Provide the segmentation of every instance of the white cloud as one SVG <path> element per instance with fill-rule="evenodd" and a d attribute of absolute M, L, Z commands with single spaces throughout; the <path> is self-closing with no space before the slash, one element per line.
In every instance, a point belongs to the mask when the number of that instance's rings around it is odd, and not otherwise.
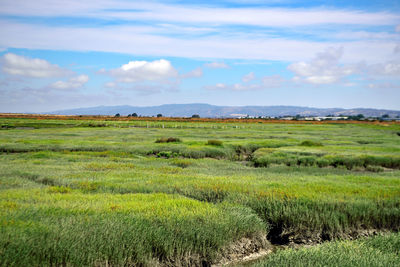
<path fill-rule="evenodd" d="M 299 82 L 305 82 L 313 84 L 329 84 L 336 83 L 340 81 L 345 77 L 358 72 L 357 66 L 347 65 L 340 65 L 339 61 L 343 54 L 343 48 L 330 48 L 321 53 L 317 53 L 316 57 L 312 61 L 308 62 L 298 62 L 290 64 L 288 67 L 289 70 L 295 73 L 294 81 Z"/>
<path fill-rule="evenodd" d="M 166 81 L 171 78 L 175 78 L 179 75 L 177 71 L 168 60 L 160 59 L 161 60 L 150 61 L 152 62 L 144 61 L 131 61 L 128 63 L 123 65 L 119 68 L 111 70 L 108 72 L 111 76 L 115 77 L 117 82 L 129 83 L 149 81 Z"/>
<path fill-rule="evenodd" d="M 70 78 L 66 81 L 58 81 L 50 85 L 50 87 L 58 89 L 74 89 L 79 88 L 83 86 L 89 81 L 89 77 L 86 75 L 78 75 L 80 76 Z"/>
<path fill-rule="evenodd" d="M 394 54 L 399 53 L 400 53 L 400 44 L 399 44 L 397 45 L 396 45 L 393 51 L 393 53 L 396 53 Z"/>
<path fill-rule="evenodd" d="M 320 36 L 322 36 L 325 38 L 334 38 L 340 40 L 368 40 L 387 41 L 400 40 L 400 36 L 396 33 L 380 32 L 356 31 L 340 31 L 340 32 L 333 34 L 330 32 L 324 33 Z"/>
<path fill-rule="evenodd" d="M 269 75 L 271 76 L 266 76 L 262 77 L 261 81 L 264 88 L 277 88 L 281 87 L 284 81 L 285 81 L 284 78 L 279 75 Z"/>
<path fill-rule="evenodd" d="M 214 85 L 210 86 L 205 86 L 204 88 L 208 90 L 217 90 L 238 91 L 251 91 L 262 90 L 281 87 L 284 80 L 280 75 L 272 75 L 270 76 L 266 76 L 262 77 L 260 82 L 256 83 L 252 83 L 246 82 L 244 84 L 240 83 L 236 83 L 231 85 L 223 83 L 218 83 Z"/>
<path fill-rule="evenodd" d="M 320 76 L 310 76 L 305 78 L 306 81 L 313 84 L 331 84 L 339 81 L 340 77 L 332 75 L 323 76 L 319 75 Z"/>
<path fill-rule="evenodd" d="M 400 62 L 391 61 L 391 62 L 382 63 L 378 64 L 373 64 L 375 65 L 368 66 L 368 74 L 371 76 L 395 76 L 400 77 Z"/>
<path fill-rule="evenodd" d="M 202 68 L 199 67 L 189 72 L 182 75 L 181 74 L 181 78 L 198 78 L 203 76 L 203 72 Z"/>
<path fill-rule="evenodd" d="M 140 95 L 146 95 L 158 93 L 165 91 L 171 92 L 179 90 L 177 89 L 182 79 L 187 78 L 202 77 L 202 68 L 197 68 L 185 74 L 180 74 L 168 60 L 162 59 L 151 61 L 131 61 L 126 64 L 121 65 L 119 68 L 109 70 L 101 69 L 97 73 L 111 76 L 114 80 L 105 83 L 104 87 L 109 88 L 111 93 L 116 91 L 123 92 L 135 91 Z"/>
<path fill-rule="evenodd" d="M 251 81 L 255 79 L 255 76 L 253 72 L 251 72 L 247 74 L 242 77 L 242 81 L 246 83 Z"/>
<path fill-rule="evenodd" d="M 13 0 L 3 0 L 0 14 L 5 15 L 58 17 L 62 16 L 83 17 L 109 20 L 113 19 L 139 21 L 154 21 L 168 23 L 186 23 L 194 25 L 227 25 L 231 24 L 238 25 L 271 26 L 285 27 L 320 24 L 331 24 L 389 25 L 398 23 L 400 15 L 394 13 L 384 12 L 364 12 L 356 10 L 349 10 L 318 8 L 301 9 L 297 8 L 270 8 L 266 7 L 248 8 L 243 7 L 225 8 L 210 6 L 191 6 L 132 1 L 107 1 L 103 0 L 95 1 L 63 0 L 56 1 L 42 0 L 35 1 Z"/>
<path fill-rule="evenodd" d="M 67 70 L 61 68 L 57 65 L 51 63 L 45 60 L 37 58 L 31 58 L 14 54 L 12 53 L 6 53 L 2 58 L 2 70 L 8 74 L 22 76 L 26 77 L 43 78 L 56 77 L 63 76 L 69 73 Z"/>
<path fill-rule="evenodd" d="M 322 51 L 329 46 L 346 48 L 346 54 L 342 57 L 342 62 L 357 62 L 363 60 L 376 63 L 393 58 L 393 49 L 398 45 L 398 41 L 372 41 L 321 42 L 310 40 L 297 40 L 285 38 L 273 38 L 255 35 L 250 32 L 234 32 L 226 35 L 223 30 L 217 35 L 193 38 L 182 38 L 177 34 L 170 36 L 153 34 L 152 32 L 144 32 L 135 26 L 111 26 L 99 28 L 88 27 L 84 28 L 78 28 L 62 26 L 46 26 L 35 24 L 24 24 L 0 20 L 0 36 L 7 36 L 7 38 L 0 38 L 0 47 L 7 47 L 37 49 L 52 49 L 74 51 L 99 51 L 158 56 L 163 57 L 169 56 L 178 57 L 225 59 L 243 59 L 297 61 L 305 61 L 314 55 L 316 51 Z"/>
<path fill-rule="evenodd" d="M 400 88 L 400 84 L 398 81 L 397 83 L 391 82 L 379 82 L 377 83 L 369 83 L 368 86 L 369 88 L 374 89 L 395 89 Z"/>
<path fill-rule="evenodd" d="M 239 92 L 240 91 L 249 91 L 260 90 L 264 89 L 262 85 L 258 84 L 242 84 L 238 83 L 232 84 L 231 85 L 222 83 L 217 83 L 217 84 L 210 86 L 205 86 L 205 89 L 210 90 L 218 90 L 235 91 Z"/>
<path fill-rule="evenodd" d="M 393 39 L 395 34 L 363 32 L 369 26 L 385 25 L 396 28 L 400 20 L 400 14 L 394 12 L 368 12 L 359 10 L 327 8 L 273 8 L 261 6 L 250 8 L 236 6 L 227 8 L 217 7 L 218 4 L 197 5 L 173 4 L 169 1 L 163 3 L 117 0 L 112 1 L 104 0 L 93 1 L 67 0 L 52 1 L 48 0 L 27 1 L 23 0 L 1 0 L 0 19 L 0 35 L 8 38 L 0 38 L 0 47 L 86 51 L 98 51 L 128 53 L 139 55 L 192 57 L 214 59 L 233 58 L 299 61 L 308 58 L 316 51 L 322 50 L 329 46 L 344 46 L 348 52 L 343 60 L 353 59 L 370 61 L 384 58 L 389 59 L 394 48 L 398 43 L 398 39 Z M 20 23 L 9 16 L 46 17 L 50 19 L 62 17 L 76 17 L 84 20 L 87 26 L 69 26 L 58 24 L 47 26 L 43 23 Z M 99 26 L 92 23 L 92 18 L 109 22 L 119 22 L 106 24 L 118 26 Z M 344 28 L 350 39 L 332 38 L 335 34 L 340 33 Z M 360 31 L 359 36 L 351 33 L 352 25 L 356 25 L 353 31 Z M 304 36 L 312 36 L 309 41 L 305 41 Z M 257 27 L 235 27 L 238 25 L 245 25 Z M 318 24 L 327 30 L 318 30 Z M 281 30 L 289 27 L 291 31 Z M 294 36 L 303 36 L 300 40 Z M 129 21 L 140 22 L 133 24 Z"/>
<path fill-rule="evenodd" d="M 108 82 L 103 85 L 107 88 L 114 88 L 118 85 L 114 82 Z"/>
<path fill-rule="evenodd" d="M 400 63 L 398 62 L 390 62 L 385 64 L 382 70 L 383 74 L 388 75 L 400 76 Z"/>
<path fill-rule="evenodd" d="M 396 26 L 395 30 L 396 32 L 400 32 L 400 24 Z"/>
<path fill-rule="evenodd" d="M 216 69 L 217 68 L 229 68 L 229 66 L 223 62 L 210 62 L 212 63 L 208 63 L 204 64 L 205 67 L 210 68 Z"/>

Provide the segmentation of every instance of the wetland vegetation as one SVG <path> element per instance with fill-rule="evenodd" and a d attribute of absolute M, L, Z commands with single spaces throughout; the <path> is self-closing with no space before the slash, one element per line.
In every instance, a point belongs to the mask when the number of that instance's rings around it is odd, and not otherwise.
<path fill-rule="evenodd" d="M 237 251 L 241 256 L 277 245 L 289 246 L 306 245 L 302 248 L 280 250 L 253 264 L 257 266 L 392 266 L 400 263 L 400 176 L 400 125 L 395 123 L 261 123 L 220 121 L 124 120 L 9 118 L 2 117 L 0 123 L 0 265 L 5 266 L 155 266 L 206 266 L 226 261 Z M 248 245 L 243 245 L 243 240 L 250 240 Z"/>

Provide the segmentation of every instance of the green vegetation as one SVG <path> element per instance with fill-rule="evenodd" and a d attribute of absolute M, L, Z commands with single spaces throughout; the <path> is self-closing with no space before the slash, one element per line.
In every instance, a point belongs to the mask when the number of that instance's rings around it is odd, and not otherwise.
<path fill-rule="evenodd" d="M 220 146 L 224 145 L 223 144 L 223 142 L 219 140 L 208 140 L 207 143 L 207 145 Z"/>
<path fill-rule="evenodd" d="M 1 235 L 0 246 L 2 247 L 1 264 L 5 266 L 37 266 L 45 264 L 61 265 L 67 263 L 77 266 L 98 264 L 125 265 L 151 264 L 152 261 L 173 262 L 184 265 L 190 264 L 195 259 L 189 256 L 195 254 L 198 258 L 210 260 L 223 246 L 244 235 L 250 236 L 264 232 L 262 221 L 248 209 L 225 204 L 214 205 L 175 195 L 157 194 L 88 194 L 74 190 L 66 192 L 33 188 L 29 190 L 14 189 L 1 192 Z M 5 200 L 11 195 L 13 200 Z"/>
<path fill-rule="evenodd" d="M 351 267 L 356 266 L 362 267 L 367 266 L 400 266 L 400 233 L 381 236 L 354 241 L 342 241 L 332 242 L 310 248 L 282 250 L 270 255 L 264 260 L 253 265 L 253 267 L 276 266 L 347 266 Z"/>
<path fill-rule="evenodd" d="M 302 144 L 299 145 L 304 146 L 322 146 L 322 143 L 314 141 L 306 140 L 300 143 Z"/>
<path fill-rule="evenodd" d="M 211 264 L 223 256 L 230 244 L 245 238 L 256 239 L 264 235 L 273 243 L 300 243 L 328 241 L 340 238 L 357 237 L 364 231 L 371 229 L 393 231 L 400 230 L 400 152 L 399 125 L 351 124 L 285 124 L 131 121 L 110 121 L 7 119 L 2 118 L 0 124 L 0 266 L 53 265 L 154 265 L 158 262 L 169 266 Z M 310 249 L 280 251 L 267 259 L 267 266 L 279 265 L 285 259 L 305 265 L 313 259 L 320 265 L 335 265 L 334 249 L 343 252 L 343 265 L 371 250 L 372 255 L 379 255 L 381 249 L 364 240 L 356 241 L 335 241 Z M 375 239 L 388 246 L 388 251 L 399 242 L 399 236 L 395 234 Z M 388 253 L 376 258 L 389 265 L 399 256 Z M 364 259 L 359 263 L 369 263 Z"/>
<path fill-rule="evenodd" d="M 178 138 L 174 137 L 170 137 L 166 138 L 167 137 L 163 137 L 158 139 L 157 139 L 155 143 L 175 143 L 180 142 L 182 141 Z"/>

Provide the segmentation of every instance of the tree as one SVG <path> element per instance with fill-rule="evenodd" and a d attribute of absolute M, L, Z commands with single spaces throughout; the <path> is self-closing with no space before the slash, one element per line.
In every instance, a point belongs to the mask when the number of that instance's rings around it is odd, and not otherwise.
<path fill-rule="evenodd" d="M 348 116 L 348 120 L 361 120 L 365 118 L 363 114 L 359 114 L 355 116 Z"/>
<path fill-rule="evenodd" d="M 389 115 L 388 114 L 384 114 L 383 116 L 382 114 L 382 118 L 389 118 Z"/>
<path fill-rule="evenodd" d="M 200 115 L 196 114 L 194 114 L 193 113 L 192 118 L 200 118 Z"/>
<path fill-rule="evenodd" d="M 130 116 L 134 117 L 138 117 L 137 113 L 132 113 L 132 115 Z"/>
<path fill-rule="evenodd" d="M 159 118 L 162 117 L 162 114 L 157 114 L 158 119 Z"/>
<path fill-rule="evenodd" d="M 118 114 L 115 114 L 115 117 L 120 117 L 120 113 L 116 113 Z"/>

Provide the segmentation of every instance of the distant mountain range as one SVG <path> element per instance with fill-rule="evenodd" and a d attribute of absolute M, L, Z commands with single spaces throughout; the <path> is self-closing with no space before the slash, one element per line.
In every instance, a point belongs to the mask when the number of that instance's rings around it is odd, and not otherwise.
<path fill-rule="evenodd" d="M 166 105 L 143 107 L 138 107 L 126 105 L 122 106 L 100 106 L 96 107 L 62 110 L 50 112 L 46 112 L 46 114 L 69 115 L 114 115 L 118 113 L 123 117 L 129 114 L 136 113 L 140 116 L 155 116 L 158 114 L 169 117 L 189 117 L 196 113 L 202 117 L 236 117 L 249 115 L 250 116 L 267 116 L 272 117 L 301 115 L 302 116 L 323 116 L 332 115 L 336 116 L 345 115 L 355 115 L 362 114 L 366 117 L 379 117 L 386 114 L 393 118 L 400 115 L 400 111 L 396 110 L 389 110 L 365 108 L 344 109 L 342 108 L 317 108 L 294 106 L 217 106 L 206 104 L 166 104 Z"/>

